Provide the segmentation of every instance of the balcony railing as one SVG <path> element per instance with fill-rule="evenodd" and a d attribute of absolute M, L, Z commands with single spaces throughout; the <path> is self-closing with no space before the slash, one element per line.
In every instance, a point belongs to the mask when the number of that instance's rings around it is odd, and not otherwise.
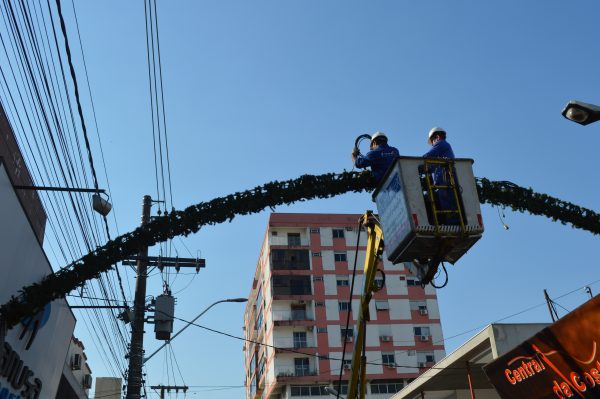
<path fill-rule="evenodd" d="M 270 244 L 274 246 L 278 246 L 299 247 L 304 247 L 309 245 L 308 241 L 307 239 L 302 237 L 300 240 L 294 239 L 288 239 L 288 237 L 271 237 L 270 240 Z"/>
<path fill-rule="evenodd" d="M 273 320 L 276 321 L 314 321 L 314 317 L 311 314 L 304 311 L 283 311 L 279 312 L 274 310 L 273 315 Z"/>
<path fill-rule="evenodd" d="M 313 376 L 317 376 L 318 374 L 317 370 L 315 369 L 303 369 L 301 370 L 294 370 L 296 371 L 288 370 L 280 371 L 277 373 L 277 377 L 298 377 Z"/>

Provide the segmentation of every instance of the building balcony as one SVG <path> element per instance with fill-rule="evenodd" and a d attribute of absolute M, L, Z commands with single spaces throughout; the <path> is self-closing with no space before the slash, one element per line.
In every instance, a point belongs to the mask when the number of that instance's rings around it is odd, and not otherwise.
<path fill-rule="evenodd" d="M 272 295 L 273 300 L 285 300 L 290 301 L 288 300 L 299 301 L 306 301 L 304 302 L 310 301 L 314 298 L 311 292 L 301 293 L 302 294 L 287 293 L 284 291 L 279 291 L 281 292 L 276 292 Z"/>
<path fill-rule="evenodd" d="M 275 326 L 308 326 L 315 325 L 315 321 L 313 316 L 302 311 L 293 311 L 291 312 L 273 312 L 273 322 Z"/>
<path fill-rule="evenodd" d="M 318 371 L 315 369 L 309 369 L 305 370 L 299 370 L 295 371 L 291 370 L 285 370 L 277 372 L 277 382 L 293 382 L 297 383 L 314 381 L 316 376 L 318 379 Z"/>
<path fill-rule="evenodd" d="M 307 239 L 303 237 L 299 239 L 291 239 L 287 237 L 270 237 L 269 243 L 273 247 L 291 248 L 296 249 L 306 249 L 309 247 L 309 243 Z"/>
<path fill-rule="evenodd" d="M 304 249 L 297 249 L 299 248 L 291 249 L 287 246 L 286 249 L 276 248 L 271 248 L 270 258 L 272 270 L 310 270 L 310 257 L 308 248 Z"/>
<path fill-rule="evenodd" d="M 285 353 L 291 353 L 297 355 L 299 351 L 303 354 L 307 354 L 314 355 L 317 351 L 317 347 L 310 343 L 304 346 L 300 345 L 295 345 L 288 348 L 289 344 L 285 345 L 276 346 L 275 352 L 280 354 Z"/>

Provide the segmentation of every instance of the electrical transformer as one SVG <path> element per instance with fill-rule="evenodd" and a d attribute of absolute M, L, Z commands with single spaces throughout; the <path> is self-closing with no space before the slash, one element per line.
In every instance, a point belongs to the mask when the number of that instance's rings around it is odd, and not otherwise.
<path fill-rule="evenodd" d="M 155 298 L 155 307 L 154 326 L 155 336 L 157 340 L 169 340 L 173 331 L 173 320 L 175 303 L 175 299 L 172 295 L 163 294 Z"/>

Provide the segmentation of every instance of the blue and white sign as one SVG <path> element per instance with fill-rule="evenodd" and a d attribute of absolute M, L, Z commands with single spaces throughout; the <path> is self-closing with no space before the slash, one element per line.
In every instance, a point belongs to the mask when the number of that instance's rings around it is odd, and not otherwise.
<path fill-rule="evenodd" d="M 385 241 L 386 249 L 388 256 L 396 251 L 400 244 L 408 237 L 412 230 L 404 192 L 401 184 L 400 171 L 397 169 L 388 175 L 386 182 L 377 194 L 375 201 L 377 206 Z"/>

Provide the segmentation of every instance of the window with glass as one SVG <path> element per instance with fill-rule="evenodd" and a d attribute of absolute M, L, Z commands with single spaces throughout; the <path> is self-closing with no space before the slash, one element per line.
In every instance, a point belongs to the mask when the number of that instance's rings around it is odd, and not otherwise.
<path fill-rule="evenodd" d="M 334 384 L 334 386 L 336 390 L 339 394 L 346 395 L 348 392 L 348 385 L 349 384 L 345 383 L 340 384 L 337 380 Z"/>
<path fill-rule="evenodd" d="M 351 309 L 351 303 L 347 301 L 339 301 L 338 303 L 338 307 L 339 311 L 350 311 Z"/>
<path fill-rule="evenodd" d="M 306 376 L 310 374 L 309 365 L 309 358 L 294 358 L 295 374 L 295 376 Z"/>
<path fill-rule="evenodd" d="M 414 335 L 428 336 L 432 335 L 430 333 L 430 328 L 428 327 L 414 327 Z"/>
<path fill-rule="evenodd" d="M 389 366 L 395 366 L 395 354 L 392 352 L 383 352 L 382 355 L 382 363 Z"/>
<path fill-rule="evenodd" d="M 337 262 L 347 262 L 347 256 L 346 252 L 334 252 L 334 261 Z"/>
<path fill-rule="evenodd" d="M 376 310 L 389 310 L 389 304 L 387 300 L 376 300 L 375 302 L 375 306 Z"/>
<path fill-rule="evenodd" d="M 325 389 L 325 386 L 320 385 L 318 386 L 298 386 L 292 385 L 291 388 L 291 393 L 290 391 L 292 397 L 303 396 L 327 396 L 329 395 Z"/>
<path fill-rule="evenodd" d="M 391 394 L 399 392 L 404 386 L 403 381 L 383 381 L 373 380 L 370 384 L 371 390 L 371 394 Z"/>
<path fill-rule="evenodd" d="M 288 245 L 291 246 L 300 246 L 301 244 L 301 238 L 300 233 L 288 233 L 287 235 Z"/>
<path fill-rule="evenodd" d="M 294 348 L 303 348 L 307 347 L 307 336 L 306 332 L 293 332 L 293 342 Z"/>
<path fill-rule="evenodd" d="M 416 279 L 408 278 L 406 281 L 408 286 L 415 286 L 419 287 L 421 286 L 421 282 L 420 281 Z"/>
<path fill-rule="evenodd" d="M 344 230 L 342 229 L 332 229 L 333 238 L 344 238 Z"/>
<path fill-rule="evenodd" d="M 306 305 L 292 305 L 291 310 L 292 321 L 293 320 L 307 320 Z"/>
<path fill-rule="evenodd" d="M 337 286 L 349 286 L 349 277 L 347 276 L 337 276 L 336 278 L 336 282 Z"/>
<path fill-rule="evenodd" d="M 341 328 L 341 338 L 343 342 L 344 340 L 344 338 L 352 339 L 354 335 L 354 333 L 353 328 L 347 328 L 349 329 Z"/>

